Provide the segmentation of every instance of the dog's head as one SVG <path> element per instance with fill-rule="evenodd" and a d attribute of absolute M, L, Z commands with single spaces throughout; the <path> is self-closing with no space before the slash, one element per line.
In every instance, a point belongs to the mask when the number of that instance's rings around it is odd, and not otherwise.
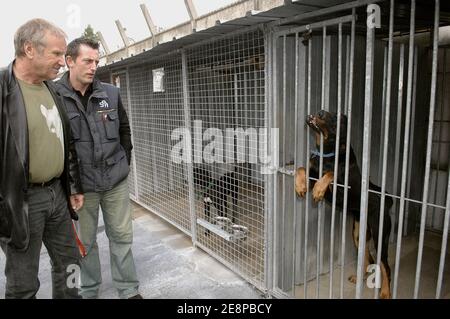
<path fill-rule="evenodd" d="M 316 143 L 319 148 L 320 146 L 320 135 L 323 134 L 324 148 L 324 152 L 333 152 L 334 150 L 336 139 L 338 122 L 336 113 L 332 113 L 322 110 L 321 109 L 318 113 L 307 116 L 306 121 L 307 125 L 316 132 Z M 340 126 L 339 147 L 345 149 L 347 133 L 347 117 L 341 114 L 340 119 Z"/>

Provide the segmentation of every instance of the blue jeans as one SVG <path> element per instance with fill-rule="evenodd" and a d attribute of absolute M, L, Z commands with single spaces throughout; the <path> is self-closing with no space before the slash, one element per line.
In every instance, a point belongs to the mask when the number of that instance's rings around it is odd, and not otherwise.
<path fill-rule="evenodd" d="M 84 204 L 78 213 L 79 219 L 79 232 L 81 241 L 85 246 L 88 254 L 81 260 L 81 285 L 80 294 L 85 298 L 98 298 L 100 285 L 102 281 L 101 272 L 101 267 L 96 236 L 98 227 L 99 207 L 101 208 L 105 225 L 105 231 L 109 240 L 111 273 L 114 285 L 118 291 L 120 298 L 128 298 L 134 296 L 139 293 L 138 290 L 139 283 L 137 277 L 134 261 L 131 248 L 133 239 L 132 221 L 129 196 L 128 184 L 127 179 L 125 179 L 109 191 L 85 193 Z"/>
<path fill-rule="evenodd" d="M 30 238 L 29 245 L 26 251 L 20 252 L 3 243 L 1 247 L 6 256 L 5 274 L 6 278 L 6 287 L 5 298 L 35 298 L 40 286 L 38 276 L 40 254 L 43 242 L 51 259 L 52 273 L 52 296 L 57 299 L 70 298 L 80 298 L 77 288 L 67 284 L 71 279 L 73 265 L 79 265 L 80 254 L 75 239 L 73 227 L 68 209 L 66 196 L 59 180 L 57 180 L 48 187 L 30 187 L 27 193 L 29 226 L 30 230 Z"/>

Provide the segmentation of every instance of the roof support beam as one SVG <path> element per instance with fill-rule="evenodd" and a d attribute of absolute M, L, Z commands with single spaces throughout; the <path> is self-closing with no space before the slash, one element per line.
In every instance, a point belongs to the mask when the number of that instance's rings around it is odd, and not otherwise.
<path fill-rule="evenodd" d="M 108 46 L 101 32 L 99 30 L 97 33 L 97 36 L 102 46 L 105 51 L 105 54 L 108 55 L 110 54 L 110 51 Z"/>
<path fill-rule="evenodd" d="M 186 8 L 188 12 L 193 30 L 197 29 L 196 28 L 196 21 L 198 17 L 198 15 L 194 4 L 192 0 L 184 0 Z"/>
<path fill-rule="evenodd" d="M 145 19 L 150 32 L 152 36 L 155 36 L 157 33 L 157 29 L 153 21 L 145 4 L 141 4 L 140 7 Z"/>
<path fill-rule="evenodd" d="M 125 46 L 126 47 L 128 48 L 130 44 L 129 41 L 129 39 L 125 32 L 126 30 L 126 29 L 122 27 L 121 22 L 118 20 L 115 21 L 115 22 L 121 36 L 123 42 Z"/>

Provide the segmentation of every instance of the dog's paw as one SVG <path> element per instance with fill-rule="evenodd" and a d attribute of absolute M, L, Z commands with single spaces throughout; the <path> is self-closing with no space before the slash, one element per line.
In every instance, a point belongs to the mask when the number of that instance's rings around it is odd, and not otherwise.
<path fill-rule="evenodd" d="M 390 299 L 392 298 L 390 290 L 383 291 L 383 289 L 382 289 L 379 296 L 381 300 L 382 299 Z"/>
<path fill-rule="evenodd" d="M 299 186 L 298 188 L 296 184 L 295 190 L 297 195 L 303 198 L 304 198 L 307 192 L 307 188 L 304 186 Z"/>
<path fill-rule="evenodd" d="M 295 173 L 295 190 L 298 196 L 303 197 L 301 198 L 305 197 L 305 196 L 307 192 L 306 173 L 306 172 L 305 168 L 301 167 L 297 169 Z"/>
<path fill-rule="evenodd" d="M 325 194 L 328 186 L 324 187 L 323 186 L 321 183 L 317 182 L 314 186 L 313 191 L 313 198 L 315 202 L 319 202 L 319 201 L 323 200 Z"/>
<path fill-rule="evenodd" d="M 352 275 L 348 278 L 349 282 L 350 282 L 354 284 L 356 284 L 357 280 L 357 276 L 356 275 Z"/>

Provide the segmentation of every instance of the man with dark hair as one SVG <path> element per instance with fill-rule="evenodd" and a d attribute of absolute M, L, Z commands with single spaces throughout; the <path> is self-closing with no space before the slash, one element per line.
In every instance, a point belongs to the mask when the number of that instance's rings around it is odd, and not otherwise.
<path fill-rule="evenodd" d="M 35 298 L 40 286 L 38 278 L 39 264 L 42 242 L 46 246 L 52 265 L 53 298 L 79 298 L 76 282 L 72 282 L 70 276 L 77 276 L 72 272 L 78 267 L 80 255 L 71 218 L 76 219 L 76 212 L 83 204 L 77 158 L 73 143 L 70 143 L 70 128 L 61 99 L 55 92 L 52 79 L 56 78 L 60 67 L 64 66 L 64 56 L 66 49 L 65 33 L 60 29 L 43 19 L 32 19 L 17 30 L 14 38 L 16 58 L 8 67 L 0 70 L 0 173 L 0 241 L 1 247 L 6 256 L 6 298 Z"/>
<path fill-rule="evenodd" d="M 85 195 L 85 204 L 79 212 L 79 229 L 81 242 L 87 247 L 87 256 L 81 260 L 81 287 L 80 294 L 85 298 L 98 298 L 101 281 L 101 270 L 98 246 L 96 240 L 99 212 L 101 206 L 107 236 L 110 244 L 110 260 L 113 282 L 121 298 L 142 298 L 138 290 L 138 281 L 131 248 L 133 236 L 128 184 L 127 179 L 132 147 L 130 126 L 117 87 L 96 80 L 95 75 L 99 61 L 99 44 L 85 38 L 78 38 L 69 43 L 66 55 L 66 62 L 69 70 L 57 83 L 58 92 L 63 96 L 72 131 L 72 136 L 79 158 L 82 184 Z"/>

